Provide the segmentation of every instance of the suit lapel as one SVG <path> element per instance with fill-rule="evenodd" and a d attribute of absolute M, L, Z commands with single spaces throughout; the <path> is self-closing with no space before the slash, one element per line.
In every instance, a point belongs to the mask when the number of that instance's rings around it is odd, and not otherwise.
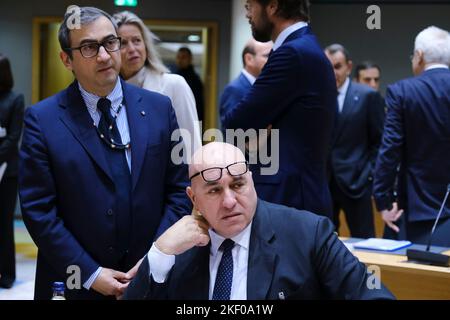
<path fill-rule="evenodd" d="M 79 91 L 77 82 L 75 80 L 61 96 L 59 103 L 61 107 L 65 110 L 60 117 L 63 122 L 83 147 L 90 156 L 92 160 L 96 163 L 109 178 L 112 182 L 113 180 L 106 157 L 105 153 L 101 145 L 101 141 L 98 137 L 93 121 L 90 115 Z"/>
<path fill-rule="evenodd" d="M 122 84 L 125 105 L 126 107 L 128 124 L 130 132 L 131 146 L 131 160 L 132 189 L 133 191 L 137 183 L 144 160 L 147 146 L 147 140 L 149 127 L 148 126 L 149 121 L 145 121 L 145 118 L 151 116 L 149 111 L 143 113 L 144 109 L 142 105 L 142 96 L 132 87 L 121 80 Z M 147 106 L 146 110 L 148 110 Z"/>
<path fill-rule="evenodd" d="M 261 200 L 258 200 L 258 205 L 253 222 L 250 240 L 249 257 L 247 279 L 247 300 L 262 300 L 266 299 L 271 285 L 274 274 L 275 262 L 276 255 L 273 246 L 273 242 L 275 239 L 274 231 L 270 227 L 270 223 L 266 206 Z"/>

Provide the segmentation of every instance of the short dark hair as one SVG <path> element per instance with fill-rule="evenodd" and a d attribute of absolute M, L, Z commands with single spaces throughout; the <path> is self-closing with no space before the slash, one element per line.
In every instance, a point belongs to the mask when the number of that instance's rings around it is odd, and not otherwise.
<path fill-rule="evenodd" d="M 278 8 L 277 13 L 280 17 L 287 19 L 301 19 L 302 21 L 309 22 L 310 20 L 309 7 L 310 5 L 309 0 L 277 0 L 278 4 Z M 260 4 L 265 7 L 273 0 L 255 0 Z"/>
<path fill-rule="evenodd" d="M 82 26 L 90 23 L 96 20 L 100 17 L 103 16 L 110 20 L 116 31 L 116 33 L 118 29 L 117 24 L 113 18 L 109 14 L 102 10 L 94 7 L 79 7 L 80 19 L 80 25 Z M 68 9 L 65 14 L 58 33 L 58 38 L 60 45 L 61 49 L 68 54 L 70 58 L 72 58 L 72 54 L 71 50 L 66 49 L 71 47 L 70 32 L 68 25 L 69 19 L 73 18 L 74 12 Z"/>
<path fill-rule="evenodd" d="M 191 58 L 192 56 L 192 51 L 187 47 L 182 47 L 178 49 L 178 52 L 183 52 L 187 53 Z"/>
<path fill-rule="evenodd" d="M 338 52 L 344 53 L 343 54 L 347 62 L 351 60 L 349 52 L 343 45 L 335 43 L 330 45 L 325 48 L 325 51 L 332 55 Z"/>
<path fill-rule="evenodd" d="M 378 64 L 375 63 L 371 61 L 363 61 L 355 67 L 354 76 L 354 78 L 359 79 L 360 73 L 359 75 L 360 71 L 369 69 L 374 68 L 378 69 L 378 70 L 381 75 L 381 70 Z"/>
<path fill-rule="evenodd" d="M 13 88 L 14 84 L 13 76 L 12 73 L 9 59 L 4 55 L 0 53 L 0 91 L 9 91 Z"/>
<path fill-rule="evenodd" d="M 245 56 L 246 54 L 250 54 L 255 55 L 256 53 L 255 48 L 253 44 L 247 44 L 243 50 L 242 55 L 243 66 L 246 67 Z"/>

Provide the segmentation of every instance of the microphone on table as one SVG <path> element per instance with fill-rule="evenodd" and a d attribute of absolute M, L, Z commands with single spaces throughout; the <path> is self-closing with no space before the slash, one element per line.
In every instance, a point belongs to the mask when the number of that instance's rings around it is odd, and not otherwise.
<path fill-rule="evenodd" d="M 425 251 L 412 249 L 407 249 L 407 253 L 408 261 L 417 261 L 417 262 L 446 267 L 450 267 L 450 256 L 442 254 L 430 252 L 430 248 L 432 240 L 433 235 L 437 226 L 439 220 L 445 207 L 446 202 L 450 193 L 450 184 L 448 184 L 446 193 L 440 209 L 430 234 L 427 246 Z"/>

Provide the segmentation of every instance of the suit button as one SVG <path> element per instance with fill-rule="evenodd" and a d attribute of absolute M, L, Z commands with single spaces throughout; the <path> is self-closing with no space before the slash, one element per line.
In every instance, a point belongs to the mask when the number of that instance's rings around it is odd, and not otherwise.
<path fill-rule="evenodd" d="M 373 179 L 370 175 L 368 178 L 369 181 L 372 181 Z"/>
<path fill-rule="evenodd" d="M 114 253 L 114 249 L 115 250 L 113 246 L 110 246 L 108 249 L 108 250 L 110 253 Z"/>
<path fill-rule="evenodd" d="M 110 209 L 107 211 L 107 215 L 109 216 L 113 216 L 113 211 L 114 210 Z"/>

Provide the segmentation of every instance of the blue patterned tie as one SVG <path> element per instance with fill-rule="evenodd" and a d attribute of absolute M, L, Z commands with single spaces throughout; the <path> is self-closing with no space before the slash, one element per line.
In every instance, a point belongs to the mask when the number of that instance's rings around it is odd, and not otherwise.
<path fill-rule="evenodd" d="M 219 266 L 215 282 L 212 300 L 230 300 L 231 291 L 233 275 L 233 265 L 232 250 L 235 244 L 233 240 L 229 239 L 225 239 L 218 250 L 223 250 L 223 254 Z"/>

